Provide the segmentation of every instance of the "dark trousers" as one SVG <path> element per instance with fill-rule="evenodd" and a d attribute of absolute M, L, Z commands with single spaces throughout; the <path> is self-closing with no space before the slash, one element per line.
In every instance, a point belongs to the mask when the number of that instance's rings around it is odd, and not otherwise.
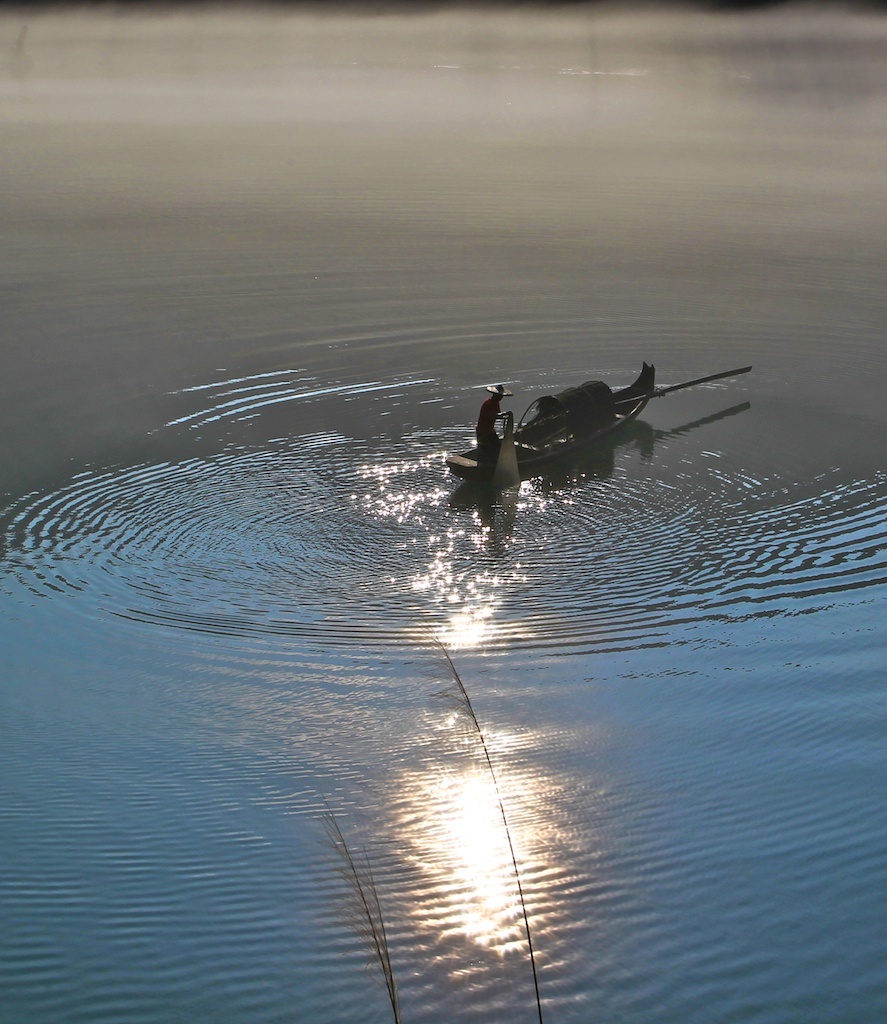
<path fill-rule="evenodd" d="M 491 434 L 477 435 L 478 452 L 479 456 L 478 461 L 488 463 L 497 463 L 501 441 L 497 434 L 493 433 Z"/>

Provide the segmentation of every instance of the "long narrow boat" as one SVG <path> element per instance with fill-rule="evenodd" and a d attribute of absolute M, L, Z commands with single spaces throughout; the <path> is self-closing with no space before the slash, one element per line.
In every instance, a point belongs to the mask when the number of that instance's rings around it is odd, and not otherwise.
<path fill-rule="evenodd" d="M 602 381 L 589 381 L 555 395 L 543 396 L 532 403 L 513 432 L 514 447 L 520 479 L 528 479 L 541 474 L 564 457 L 589 446 L 618 430 L 639 416 L 651 399 L 686 387 L 748 372 L 750 366 L 660 388 L 655 387 L 655 367 L 645 362 L 636 380 L 629 386 L 614 392 Z M 497 463 L 484 460 L 479 449 L 475 448 L 461 454 L 447 456 L 446 462 L 451 473 L 463 480 L 480 483 L 493 481 Z"/>

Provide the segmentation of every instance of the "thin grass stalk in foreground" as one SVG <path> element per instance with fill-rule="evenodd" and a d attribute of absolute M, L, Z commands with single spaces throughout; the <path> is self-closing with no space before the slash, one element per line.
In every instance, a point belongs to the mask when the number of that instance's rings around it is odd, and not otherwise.
<path fill-rule="evenodd" d="M 350 888 L 355 930 L 366 943 L 383 976 L 395 1024 L 402 1024 L 397 991 L 381 904 L 367 852 L 363 848 L 361 857 L 356 857 L 348 846 L 335 816 L 324 799 L 326 810 L 325 825 L 330 842 L 342 860 L 341 873 Z"/>
<path fill-rule="evenodd" d="M 455 696 L 458 707 L 467 715 L 477 732 L 494 787 L 512 861 L 524 922 L 533 979 L 539 1024 L 543 1024 L 541 1001 L 530 923 L 524 898 L 520 874 L 502 797 L 497 778 L 483 732 L 476 715 L 469 695 L 451 658 L 443 644 L 436 639 L 432 640 L 448 666 L 457 689 Z"/>

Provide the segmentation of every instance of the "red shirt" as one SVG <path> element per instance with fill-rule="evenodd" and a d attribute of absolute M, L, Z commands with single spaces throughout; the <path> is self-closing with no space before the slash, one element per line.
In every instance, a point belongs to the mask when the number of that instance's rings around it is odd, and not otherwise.
<path fill-rule="evenodd" d="M 476 433 L 478 437 L 488 437 L 492 434 L 495 434 L 495 423 L 500 411 L 499 397 L 492 395 L 482 404 L 476 428 Z"/>

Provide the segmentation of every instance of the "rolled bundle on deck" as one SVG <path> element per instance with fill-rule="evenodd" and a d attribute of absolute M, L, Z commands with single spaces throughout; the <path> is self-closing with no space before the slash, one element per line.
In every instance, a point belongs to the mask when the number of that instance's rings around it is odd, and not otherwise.
<path fill-rule="evenodd" d="M 538 447 L 561 443 L 568 443 L 578 438 L 593 433 L 614 422 L 616 418 L 614 395 L 609 386 L 602 381 L 592 380 L 552 396 L 544 396 L 536 400 L 525 413 L 517 432 L 521 442 Z"/>

